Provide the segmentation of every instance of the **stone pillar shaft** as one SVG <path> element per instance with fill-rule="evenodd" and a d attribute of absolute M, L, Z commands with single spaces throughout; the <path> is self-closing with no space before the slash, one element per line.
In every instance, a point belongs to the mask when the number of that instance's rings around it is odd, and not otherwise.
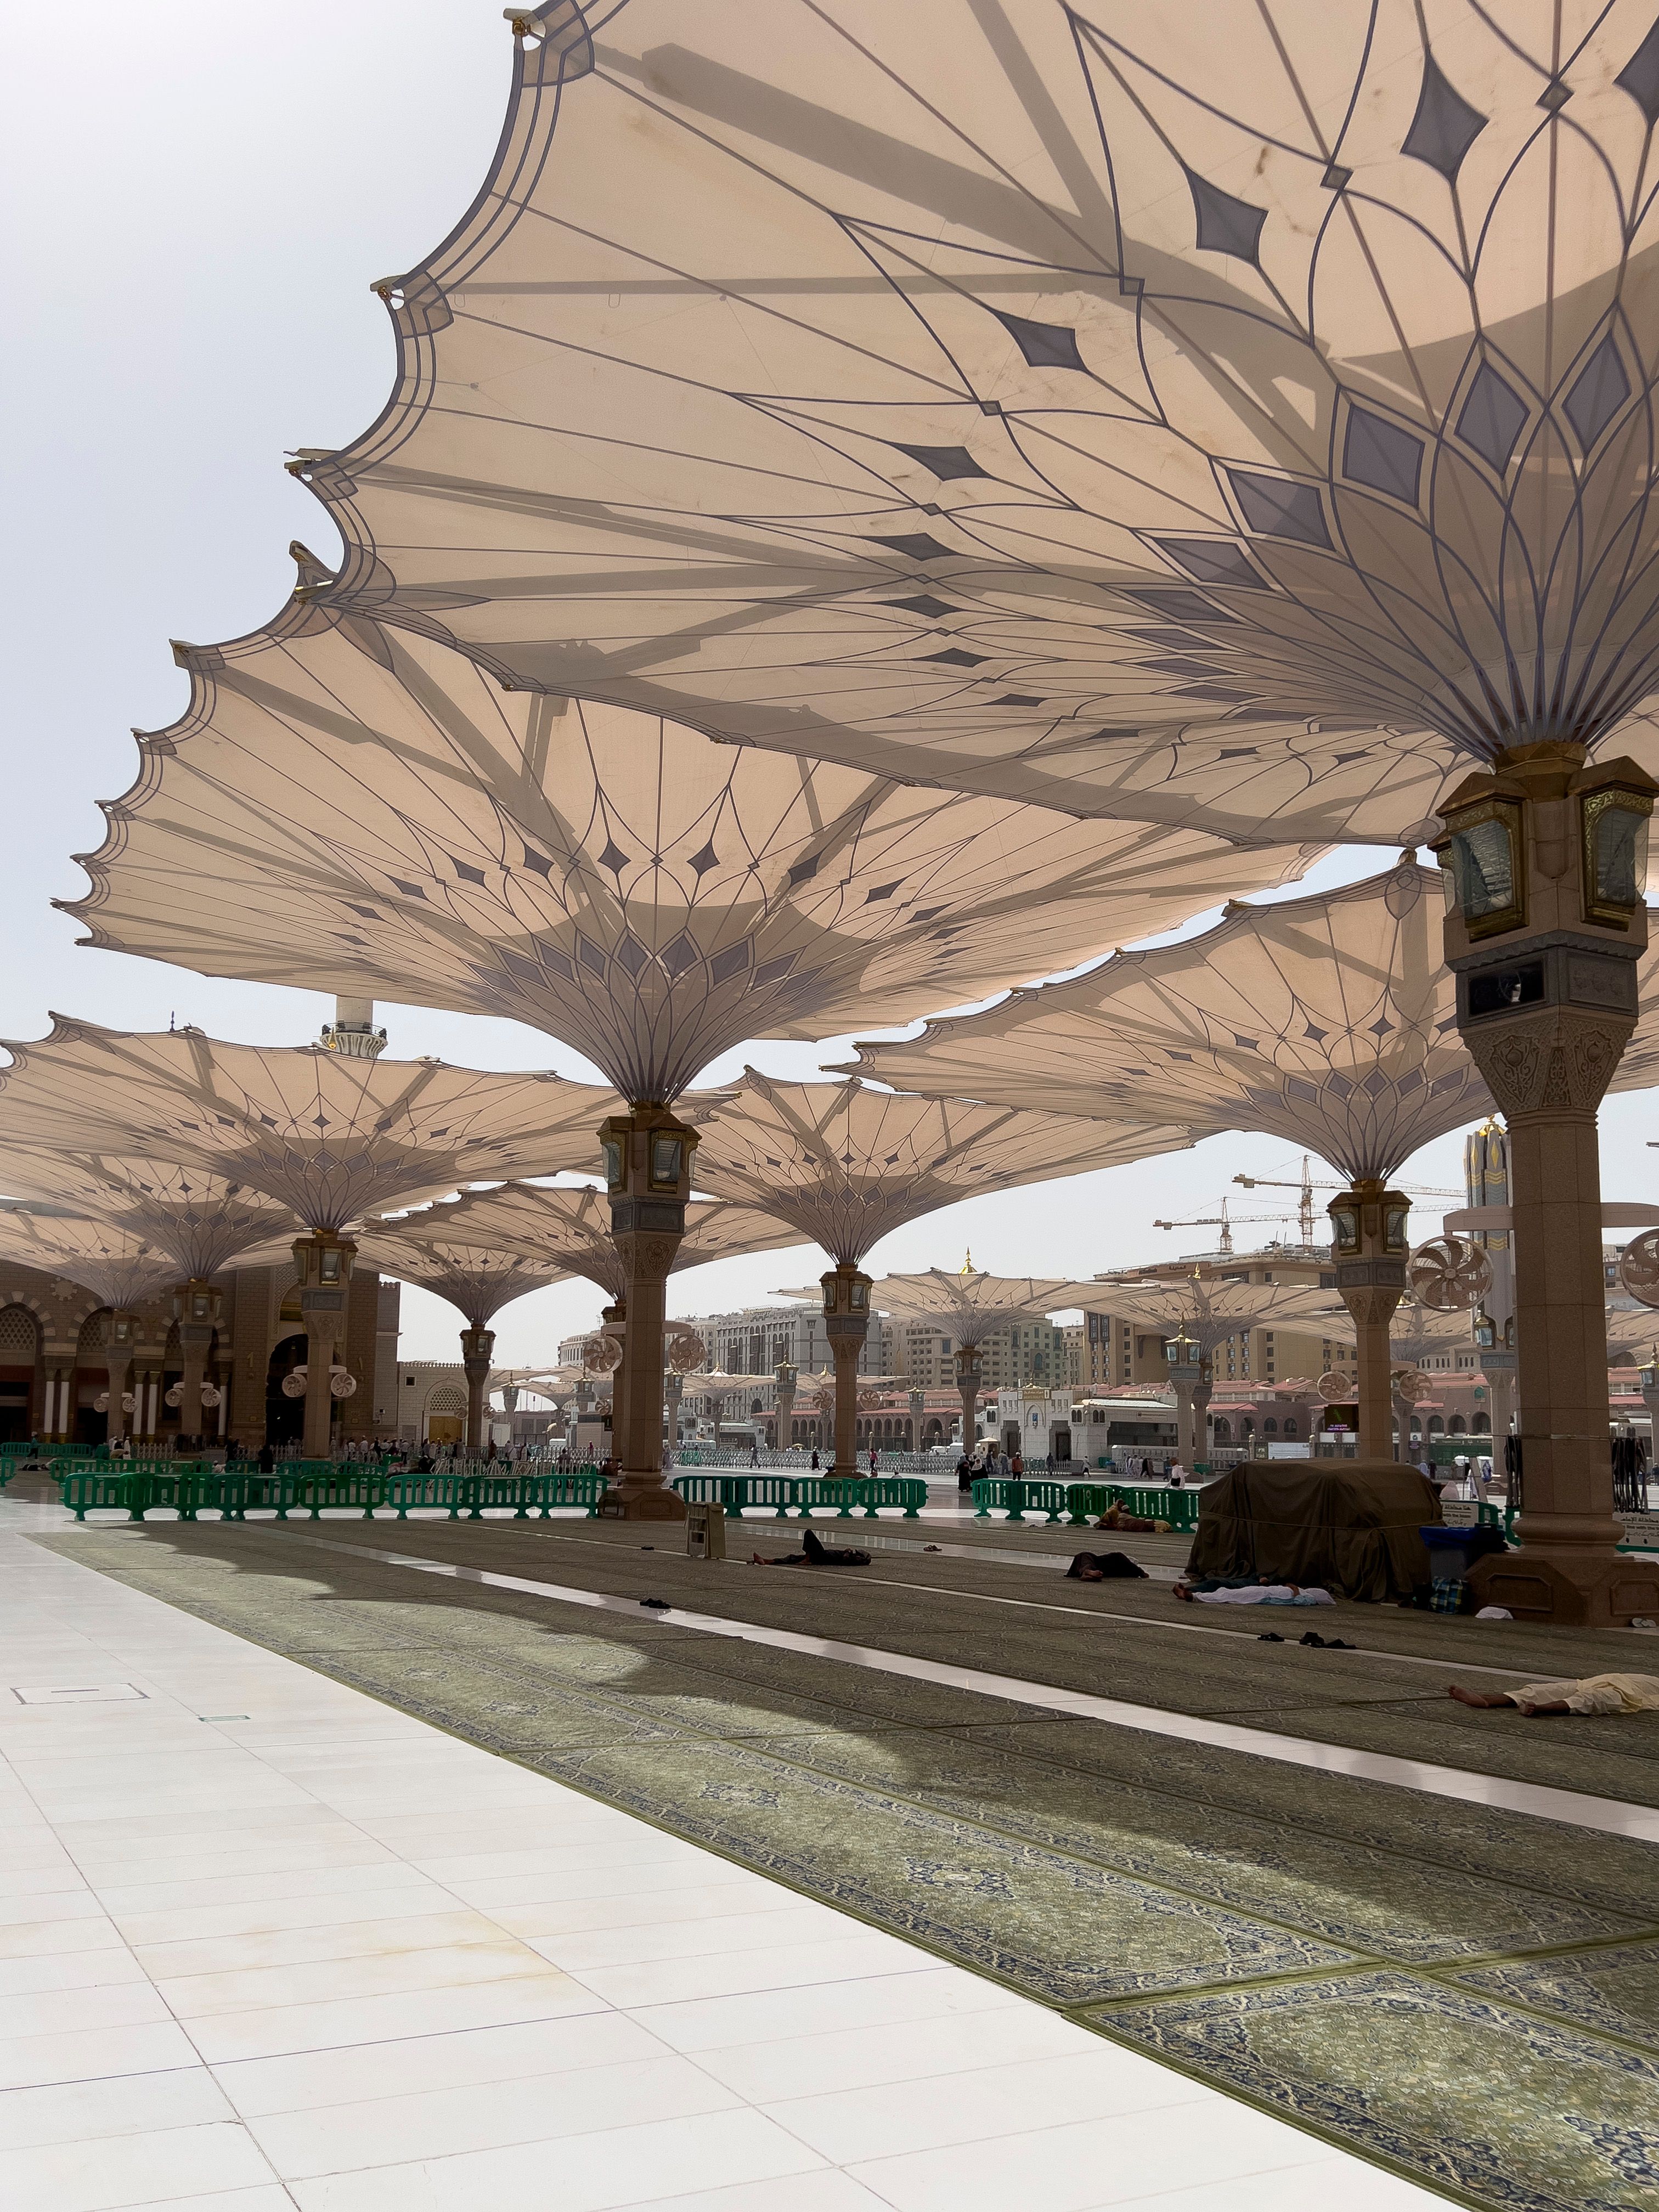
<path fill-rule="evenodd" d="M 821 1278 L 825 1332 L 834 1361 L 836 1392 L 832 1475 L 850 1478 L 859 1474 L 856 1438 L 858 1367 L 868 1334 L 870 1279 L 854 1266 L 842 1261 Z"/>
<path fill-rule="evenodd" d="M 1393 1432 L 1391 1322 L 1408 1283 L 1405 1267 L 1409 1246 L 1405 1225 L 1410 1201 L 1401 1193 L 1386 1188 L 1382 1178 L 1367 1176 L 1333 1200 L 1328 1209 L 1334 1226 L 1334 1250 L 1338 1292 L 1355 1326 L 1358 1410 L 1358 1459 L 1385 1462 L 1393 1456 Z"/>
<path fill-rule="evenodd" d="M 982 1371 L 982 1358 L 978 1346 L 963 1346 L 955 1354 L 957 1385 L 960 1397 L 962 1431 L 962 1451 L 970 1458 L 975 1451 L 978 1394 Z"/>
<path fill-rule="evenodd" d="M 606 1161 L 613 1239 L 625 1271 L 627 1323 L 623 1360 L 613 1382 L 613 1439 L 620 1464 L 613 1501 L 629 1518 L 684 1519 L 684 1504 L 663 1480 L 663 1429 L 666 1283 L 683 1237 L 696 1134 L 660 1106 L 641 1105 L 603 1124 L 599 1134 Z"/>
<path fill-rule="evenodd" d="M 465 1447 L 471 1455 L 477 1455 L 484 1450 L 484 1406 L 486 1388 L 492 1362 L 495 1335 L 487 1327 L 470 1326 L 460 1332 L 463 1365 L 468 1392 Z"/>

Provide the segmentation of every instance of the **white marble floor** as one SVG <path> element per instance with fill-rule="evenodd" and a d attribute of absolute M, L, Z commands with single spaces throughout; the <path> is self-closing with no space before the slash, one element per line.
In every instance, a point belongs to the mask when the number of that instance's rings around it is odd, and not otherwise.
<path fill-rule="evenodd" d="M 896 1940 L 33 1546 L 20 1532 L 64 1522 L 55 1508 L 0 1502 L 0 2201 L 9 2212 L 104 2212 L 174 2205 L 210 2212 L 593 2212 L 627 2206 L 687 2212 L 1066 2212 L 1134 2203 L 1175 2212 L 1425 2212 L 1439 2200 Z"/>

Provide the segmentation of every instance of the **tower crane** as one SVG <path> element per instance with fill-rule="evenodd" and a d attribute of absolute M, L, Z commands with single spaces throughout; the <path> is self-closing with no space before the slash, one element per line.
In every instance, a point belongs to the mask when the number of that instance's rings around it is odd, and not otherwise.
<path fill-rule="evenodd" d="M 1313 1193 L 1316 1190 L 1343 1191 L 1351 1187 L 1346 1182 L 1315 1181 L 1310 1173 L 1310 1155 L 1304 1154 L 1300 1182 L 1237 1175 L 1233 1182 L 1244 1188 L 1297 1189 L 1300 1193 L 1298 1216 L 1302 1243 L 1308 1245 L 1314 1242 L 1316 1210 Z M 1468 1200 L 1465 1191 L 1395 1183 L 1389 1185 L 1409 1197 Z"/>
<path fill-rule="evenodd" d="M 1212 1217 L 1198 1217 L 1185 1220 L 1156 1220 L 1152 1226 L 1167 1231 L 1183 1226 L 1218 1226 L 1221 1232 L 1218 1241 L 1218 1250 L 1222 1255 L 1231 1257 L 1233 1253 L 1231 1233 L 1232 1223 L 1229 1214 L 1229 1201 L 1224 1198 L 1221 1200 L 1219 1215 Z M 1289 1218 L 1285 1213 L 1267 1213 L 1239 1217 L 1240 1221 L 1284 1222 Z"/>

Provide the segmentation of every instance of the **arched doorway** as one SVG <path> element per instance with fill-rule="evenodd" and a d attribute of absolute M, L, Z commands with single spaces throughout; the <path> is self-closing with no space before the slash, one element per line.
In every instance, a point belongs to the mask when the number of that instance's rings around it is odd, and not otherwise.
<path fill-rule="evenodd" d="M 303 1443 L 305 1401 L 303 1395 L 290 1397 L 282 1388 L 283 1379 L 299 1366 L 307 1364 L 307 1340 L 302 1333 L 282 1339 L 272 1351 L 268 1363 L 265 1412 L 265 1441 L 274 1447 Z"/>
<path fill-rule="evenodd" d="M 459 1386 L 447 1383 L 435 1386 L 428 1395 L 424 1419 L 425 1441 L 433 1445 L 459 1445 L 465 1440 L 465 1397 Z"/>
<path fill-rule="evenodd" d="M 33 1432 L 33 1392 L 40 1345 L 38 1324 L 33 1313 L 24 1307 L 14 1304 L 0 1309 L 0 1442 L 25 1441 Z"/>
<path fill-rule="evenodd" d="M 1231 1444 L 1232 1440 L 1231 1421 L 1224 1417 L 1216 1417 L 1213 1425 L 1213 1437 L 1217 1444 Z"/>

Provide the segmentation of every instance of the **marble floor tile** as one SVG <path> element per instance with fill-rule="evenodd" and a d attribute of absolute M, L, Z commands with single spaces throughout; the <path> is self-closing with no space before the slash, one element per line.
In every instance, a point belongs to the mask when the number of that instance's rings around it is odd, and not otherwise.
<path fill-rule="evenodd" d="M 0 1856 L 21 1878 L 0 1886 L 0 2205 L 25 2212 L 1054 2212 L 1164 2199 L 1177 2212 L 1408 2212 L 1421 2193 L 986 1980 L 525 1768 L 503 1760 L 18 1537 L 17 1506 L 0 1498 L 0 1680 L 137 1684 L 142 1701 L 0 1709 Z M 30 1527 L 63 1526 L 50 1507 L 27 1506 Z"/>

